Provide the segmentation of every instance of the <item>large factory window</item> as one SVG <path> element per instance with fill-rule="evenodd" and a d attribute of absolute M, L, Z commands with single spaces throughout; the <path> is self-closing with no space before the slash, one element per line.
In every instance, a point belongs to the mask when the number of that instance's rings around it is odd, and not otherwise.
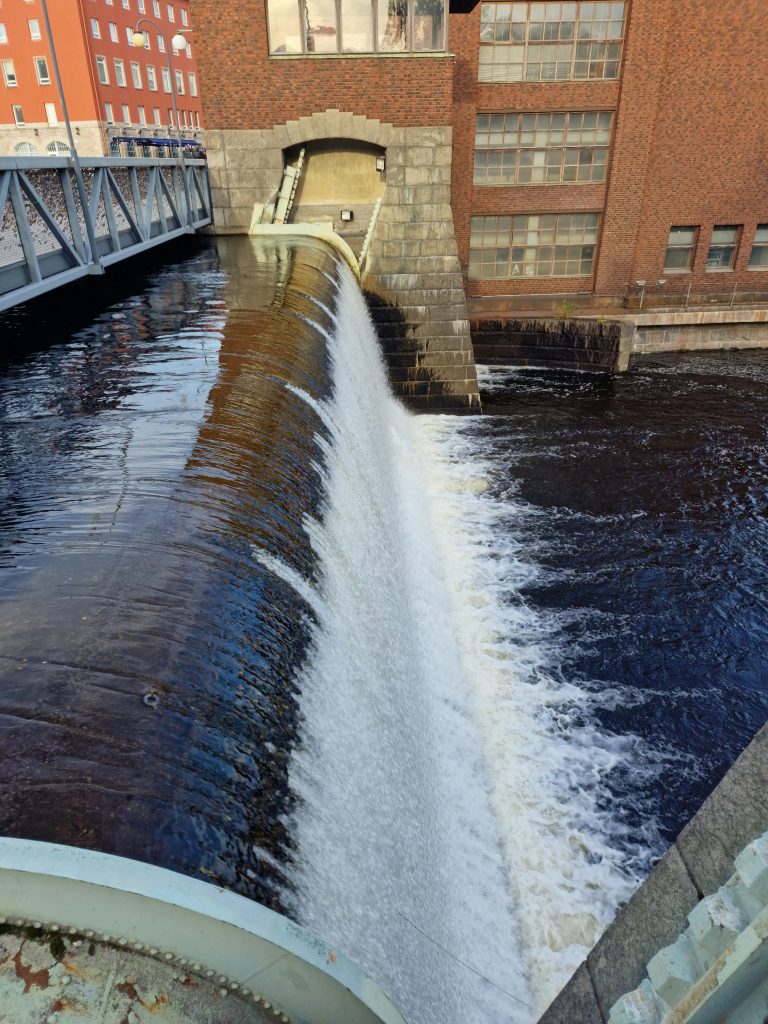
<path fill-rule="evenodd" d="M 268 0 L 268 16 L 270 53 L 274 55 L 308 55 L 360 53 L 441 52 L 445 50 L 446 0 Z"/>
<path fill-rule="evenodd" d="M 581 277 L 591 275 L 597 239 L 599 217 L 597 213 L 583 214 L 546 214 L 511 216 L 472 217 L 469 260 L 469 278 L 485 280 L 519 278 Z"/>
<path fill-rule="evenodd" d="M 550 81 L 599 79 L 616 79 L 618 75 L 624 27 L 625 2 L 579 2 L 501 3 L 482 3 L 481 16 L 481 41 L 479 57 L 479 81 L 484 82 Z"/>
<path fill-rule="evenodd" d="M 598 112 L 534 113 L 483 113 L 477 115 L 476 122 L 474 169 L 474 185 L 544 184 L 604 182 L 611 134 L 612 112 Z"/>

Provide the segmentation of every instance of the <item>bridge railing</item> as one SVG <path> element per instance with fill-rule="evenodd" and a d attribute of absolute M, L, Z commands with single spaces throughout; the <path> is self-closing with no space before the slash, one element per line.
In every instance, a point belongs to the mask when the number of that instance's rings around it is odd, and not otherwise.
<path fill-rule="evenodd" d="M 0 158 L 0 311 L 88 274 L 99 273 L 113 263 L 212 223 L 208 169 L 205 160 L 106 158 L 81 159 L 83 191 L 81 195 L 71 158 Z"/>

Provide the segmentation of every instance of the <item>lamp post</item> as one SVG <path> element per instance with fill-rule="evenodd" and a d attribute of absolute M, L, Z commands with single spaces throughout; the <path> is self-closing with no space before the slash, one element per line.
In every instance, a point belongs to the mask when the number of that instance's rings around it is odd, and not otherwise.
<path fill-rule="evenodd" d="M 76 185 L 79 193 L 87 239 L 90 250 L 90 260 L 92 265 L 89 269 L 89 273 L 104 274 L 104 269 L 97 249 L 94 228 L 88 209 L 88 197 L 69 116 L 48 10 L 47 0 L 41 0 L 42 11 L 58 92 L 67 133 Z M 72 224 L 73 238 L 76 233 L 74 224 Z"/>
<path fill-rule="evenodd" d="M 148 18 L 141 18 L 135 24 L 133 34 L 133 46 L 145 48 L 145 38 L 144 33 L 141 29 L 142 24 L 152 26 L 163 40 L 166 52 L 175 124 L 178 138 L 178 160 L 181 172 L 186 208 L 187 229 L 191 231 L 191 203 L 186 173 L 177 101 L 175 75 L 171 59 L 171 53 L 187 47 L 187 40 L 181 30 L 175 33 L 170 41 L 170 49 L 166 41 L 160 25 Z"/>

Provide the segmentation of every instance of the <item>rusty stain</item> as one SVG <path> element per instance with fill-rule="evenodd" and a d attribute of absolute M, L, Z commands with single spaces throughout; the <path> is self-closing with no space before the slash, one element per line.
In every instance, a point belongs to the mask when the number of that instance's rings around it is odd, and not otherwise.
<path fill-rule="evenodd" d="M 78 1009 L 80 1004 L 73 1000 L 60 998 L 54 1002 L 50 1009 L 51 1014 L 65 1011 Z"/>
<path fill-rule="evenodd" d="M 184 988 L 198 987 L 197 983 L 190 977 L 185 977 L 182 983 Z"/>
<path fill-rule="evenodd" d="M 49 988 L 49 971 L 45 969 L 35 972 L 28 966 L 24 964 L 21 958 L 21 950 L 19 950 L 14 957 L 15 971 L 18 978 L 24 982 L 24 994 L 28 994 L 33 985 L 43 989 Z"/>
<path fill-rule="evenodd" d="M 135 1002 L 139 997 L 135 986 L 132 982 L 126 981 L 116 985 L 115 987 L 117 991 L 128 995 L 131 1000 Z"/>

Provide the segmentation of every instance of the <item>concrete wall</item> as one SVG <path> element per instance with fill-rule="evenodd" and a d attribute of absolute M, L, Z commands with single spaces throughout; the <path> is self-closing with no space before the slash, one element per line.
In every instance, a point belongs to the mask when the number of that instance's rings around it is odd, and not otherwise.
<path fill-rule="evenodd" d="M 419 409 L 479 409 L 479 396 L 463 286 L 450 207 L 451 133 L 450 126 L 399 127 L 347 111 L 331 109 L 263 130 L 210 130 L 206 133 L 216 231 L 223 233 L 247 233 L 255 210 L 270 200 L 281 183 L 285 150 L 305 142 L 332 139 L 370 143 L 386 151 L 385 191 L 363 276 L 363 288 L 369 292 L 396 393 Z"/>
<path fill-rule="evenodd" d="M 539 1024 L 605 1024 L 615 1001 L 642 984 L 649 960 L 663 947 L 673 943 L 688 924 L 688 915 L 703 897 L 716 892 L 733 875 L 735 859 L 747 845 L 768 830 L 768 724 L 749 745 L 631 899 L 623 907 L 578 971 L 540 1020 Z"/>
<path fill-rule="evenodd" d="M 621 362 L 621 357 L 631 342 L 633 331 L 632 325 L 619 322 L 562 319 L 558 320 L 517 319 L 497 320 L 484 319 L 470 322 L 475 357 L 478 363 L 504 365 L 510 364 L 606 371 L 626 368 Z"/>

